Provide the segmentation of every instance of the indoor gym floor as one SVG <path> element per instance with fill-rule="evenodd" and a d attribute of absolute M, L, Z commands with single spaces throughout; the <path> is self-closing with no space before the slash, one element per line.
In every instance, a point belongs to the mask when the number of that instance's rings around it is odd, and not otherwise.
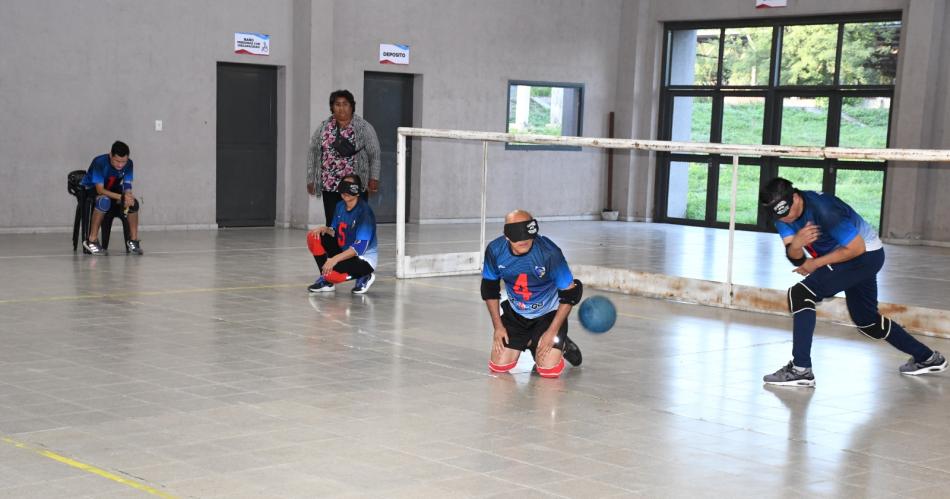
<path fill-rule="evenodd" d="M 845 326 L 820 322 L 813 351 L 816 389 L 764 388 L 760 376 L 781 367 L 791 356 L 790 318 L 610 294 L 621 314 L 613 331 L 596 337 L 582 331 L 572 314 L 570 331 L 584 353 L 584 364 L 551 381 L 532 374 L 526 358 L 511 375 L 491 375 L 486 368 L 491 329 L 475 276 L 394 280 L 394 225 L 380 226 L 380 276 L 368 295 L 356 296 L 345 283 L 334 293 L 307 296 L 316 269 L 300 230 L 262 229 L 142 233 L 144 257 L 126 256 L 117 231 L 112 256 L 96 258 L 70 252 L 67 234 L 0 234 L 0 497 L 257 497 L 437 497 L 948 497 L 950 489 L 950 373 L 913 379 L 896 373 L 906 356 Z M 725 279 L 727 231 L 657 224 L 589 222 L 542 222 L 542 231 L 561 245 L 570 263 L 596 264 L 714 280 Z M 888 260 L 879 279 L 882 301 L 950 309 L 950 248 L 887 246 Z M 776 235 L 739 232 L 735 282 L 782 289 L 795 281 Z M 478 229 L 470 225 L 410 226 L 410 254 L 478 249 Z M 923 338 L 932 347 L 950 354 L 950 340 Z M 489 238 L 500 232 L 500 224 L 491 224 Z"/>

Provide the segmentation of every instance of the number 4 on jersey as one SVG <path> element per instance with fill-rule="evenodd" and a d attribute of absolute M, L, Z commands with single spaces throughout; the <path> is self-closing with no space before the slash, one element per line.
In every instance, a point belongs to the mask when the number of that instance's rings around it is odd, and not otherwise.
<path fill-rule="evenodd" d="M 528 278 L 526 273 L 520 273 L 512 289 L 513 289 L 514 293 L 519 294 L 522 298 L 522 300 L 526 302 L 530 300 L 532 294 L 529 290 L 528 283 Z"/>

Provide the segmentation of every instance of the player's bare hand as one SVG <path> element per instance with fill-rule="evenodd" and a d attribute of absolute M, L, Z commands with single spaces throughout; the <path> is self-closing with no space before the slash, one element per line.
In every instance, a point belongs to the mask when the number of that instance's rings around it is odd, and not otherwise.
<path fill-rule="evenodd" d="M 125 192 L 123 195 L 122 203 L 123 201 L 124 206 L 129 207 L 133 206 L 134 204 L 134 198 L 131 192 Z"/>
<path fill-rule="evenodd" d="M 328 276 L 329 273 L 332 272 L 337 262 L 335 258 L 329 258 L 324 264 L 322 268 L 321 267 L 321 272 L 324 277 Z"/>
<path fill-rule="evenodd" d="M 549 330 L 544 333 L 539 340 L 536 351 L 537 355 L 536 363 L 545 359 L 553 348 L 554 342 L 557 337 L 557 331 L 551 331 Z"/>
<path fill-rule="evenodd" d="M 370 193 L 374 193 L 378 192 L 379 184 L 379 183 L 378 179 L 370 179 L 368 182 L 367 188 Z"/>
<path fill-rule="evenodd" d="M 794 272 L 799 274 L 803 276 L 807 276 L 816 270 L 820 266 L 815 263 L 815 259 L 807 259 L 802 265 L 793 270 Z"/>
<path fill-rule="evenodd" d="M 498 357 L 503 353 L 505 348 L 508 341 L 508 337 L 506 328 L 501 327 L 495 329 L 493 337 L 493 344 L 492 351 L 495 356 Z"/>
<path fill-rule="evenodd" d="M 805 226 L 796 233 L 791 243 L 792 246 L 798 248 L 802 248 L 811 244 L 821 236 L 821 231 L 819 226 L 809 222 Z"/>
<path fill-rule="evenodd" d="M 309 195 L 314 196 L 316 193 L 316 188 L 315 184 L 311 182 L 312 183 L 307 183 L 307 191 Z"/>

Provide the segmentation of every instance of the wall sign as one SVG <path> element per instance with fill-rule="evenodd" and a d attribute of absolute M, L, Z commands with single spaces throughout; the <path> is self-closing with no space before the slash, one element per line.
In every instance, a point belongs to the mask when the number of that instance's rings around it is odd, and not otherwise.
<path fill-rule="evenodd" d="M 269 35 L 257 33 L 245 32 L 234 32 L 234 51 L 238 54 L 244 54 L 264 56 L 269 56 L 270 39 Z"/>
<path fill-rule="evenodd" d="M 783 7 L 787 7 L 787 0 L 756 0 L 756 8 L 768 8 Z"/>
<path fill-rule="evenodd" d="M 388 44 L 379 44 L 379 62 L 382 64 L 386 64 L 409 65 L 409 54 L 410 48 L 408 45 Z"/>

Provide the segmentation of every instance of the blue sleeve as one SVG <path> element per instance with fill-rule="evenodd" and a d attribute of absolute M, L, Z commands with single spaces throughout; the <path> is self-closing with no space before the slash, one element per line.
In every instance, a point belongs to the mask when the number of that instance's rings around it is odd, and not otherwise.
<path fill-rule="evenodd" d="M 123 187 L 126 189 L 131 189 L 132 185 L 133 177 L 133 163 L 131 159 L 129 159 L 125 170 L 127 170 L 123 179 Z"/>
<path fill-rule="evenodd" d="M 573 284 L 574 278 L 572 273 L 561 251 L 557 246 L 552 244 L 553 248 L 550 257 L 551 276 L 557 288 L 560 290 L 566 289 Z"/>
<path fill-rule="evenodd" d="M 500 279 L 494 255 L 491 250 L 491 243 L 486 247 L 482 273 L 482 278 L 488 280 L 498 280 Z"/>
<path fill-rule="evenodd" d="M 104 169 L 96 157 L 92 162 L 89 168 L 89 171 L 91 179 L 91 183 L 94 185 L 99 184 L 104 184 L 105 181 L 104 176 Z"/>
<path fill-rule="evenodd" d="M 781 238 L 784 239 L 787 237 L 794 236 L 796 232 L 789 225 L 783 222 L 775 220 L 774 224 Z"/>
<path fill-rule="evenodd" d="M 375 234 L 376 229 L 375 216 L 371 209 L 367 209 L 361 213 L 357 224 L 358 228 L 354 237 L 354 241 L 351 246 L 359 255 L 363 255 L 368 247 Z"/>

